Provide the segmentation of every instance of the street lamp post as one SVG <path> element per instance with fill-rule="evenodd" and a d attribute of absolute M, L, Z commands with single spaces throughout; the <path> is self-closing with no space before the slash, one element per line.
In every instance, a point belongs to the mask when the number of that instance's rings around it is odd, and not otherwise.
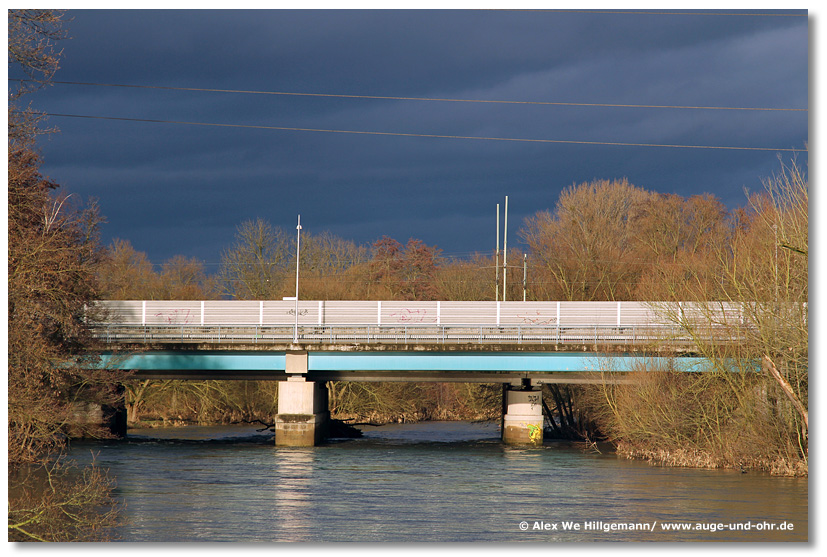
<path fill-rule="evenodd" d="M 300 232 L 302 228 L 300 224 L 300 215 L 298 215 L 297 228 L 297 245 L 296 268 L 296 279 L 295 302 L 295 316 L 294 339 L 294 344 L 296 344 L 298 340 L 298 310 L 299 288 L 299 273 L 300 251 Z"/>

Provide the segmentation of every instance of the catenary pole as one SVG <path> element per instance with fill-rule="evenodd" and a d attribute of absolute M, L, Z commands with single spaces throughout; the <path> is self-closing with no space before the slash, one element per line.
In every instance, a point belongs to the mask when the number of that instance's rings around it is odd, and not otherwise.
<path fill-rule="evenodd" d="M 296 279 L 295 302 L 295 317 L 294 340 L 294 344 L 296 344 L 298 339 L 298 310 L 299 288 L 299 273 L 300 251 L 300 232 L 302 228 L 300 224 L 300 215 L 299 213 L 297 224 L 297 244 L 296 267 Z"/>
<path fill-rule="evenodd" d="M 500 216 L 500 206 L 498 203 L 496 206 L 496 247 L 495 256 L 496 260 L 495 263 L 495 301 L 499 301 L 499 263 L 500 259 L 499 254 L 500 224 L 499 220 Z"/>
<path fill-rule="evenodd" d="M 505 196 L 504 218 L 503 239 L 503 287 L 502 300 L 506 302 L 507 274 L 507 232 L 508 210 L 508 196 Z"/>

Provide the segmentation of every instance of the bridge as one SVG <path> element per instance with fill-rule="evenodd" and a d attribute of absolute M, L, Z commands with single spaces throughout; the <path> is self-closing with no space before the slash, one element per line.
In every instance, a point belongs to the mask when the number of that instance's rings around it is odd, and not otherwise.
<path fill-rule="evenodd" d="M 541 384 L 619 381 L 631 370 L 677 368 L 691 373 L 705 370 L 707 362 L 691 355 L 697 338 L 663 317 L 664 311 L 693 316 L 700 322 L 710 322 L 702 309 L 691 304 L 658 305 L 639 302 L 512 302 L 294 301 L 146 301 L 104 301 L 89 312 L 94 335 L 113 349 L 101 352 L 101 366 L 133 370 L 138 379 L 267 379 L 280 381 L 275 443 L 282 445 L 313 445 L 322 438 L 327 417 L 326 381 L 452 381 L 502 383 L 504 387 L 503 440 L 514 443 L 541 443 L 542 421 Z M 703 328 L 703 334 L 720 342 L 732 342 L 741 315 L 735 307 L 721 305 L 717 326 Z"/>

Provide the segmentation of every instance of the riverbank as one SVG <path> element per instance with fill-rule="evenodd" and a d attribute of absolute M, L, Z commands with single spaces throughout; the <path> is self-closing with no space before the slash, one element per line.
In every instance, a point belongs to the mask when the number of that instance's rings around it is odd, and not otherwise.
<path fill-rule="evenodd" d="M 616 455 L 631 460 L 641 460 L 657 466 L 672 467 L 681 467 L 707 469 L 726 469 L 737 470 L 743 473 L 754 471 L 767 473 L 774 476 L 803 477 L 808 477 L 808 463 L 804 461 L 791 461 L 779 458 L 774 460 L 762 459 L 744 460 L 740 462 L 732 462 L 717 458 L 708 452 L 690 449 L 682 449 L 672 450 L 660 448 L 650 449 L 632 446 L 626 443 L 619 443 L 615 448 Z"/>

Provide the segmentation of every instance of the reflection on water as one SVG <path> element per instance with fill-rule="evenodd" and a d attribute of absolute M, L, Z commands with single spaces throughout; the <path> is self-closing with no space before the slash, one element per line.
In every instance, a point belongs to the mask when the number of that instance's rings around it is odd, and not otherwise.
<path fill-rule="evenodd" d="M 313 478 L 313 450 L 308 448 L 290 448 L 281 450 L 275 452 L 274 490 L 275 498 L 275 522 L 280 532 L 279 539 L 283 541 L 312 541 L 313 519 L 311 509 L 311 490 Z"/>
<path fill-rule="evenodd" d="M 131 431 L 127 442 L 75 445 L 71 453 L 80 461 L 89 460 L 89 448 L 97 452 L 97 463 L 109 468 L 118 481 L 118 496 L 125 500 L 127 522 L 118 534 L 127 541 L 640 541 L 807 541 L 807 480 L 726 471 L 660 468 L 584 450 L 579 444 L 548 442 L 540 448 L 519 448 L 502 445 L 496 424 L 426 423 L 366 428 L 364 439 L 336 440 L 314 448 L 276 448 L 271 436 L 245 426 Z M 793 523 L 794 531 L 665 531 L 662 524 L 750 524 L 763 523 Z M 618 531 L 607 528 L 616 523 L 658 525 L 651 531 Z"/>

